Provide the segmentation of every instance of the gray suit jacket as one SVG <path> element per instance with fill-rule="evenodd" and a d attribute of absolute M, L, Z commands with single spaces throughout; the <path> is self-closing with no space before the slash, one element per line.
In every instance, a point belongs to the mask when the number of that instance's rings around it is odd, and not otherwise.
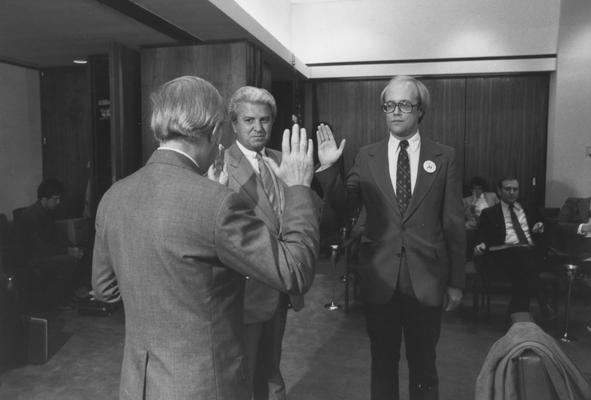
<path fill-rule="evenodd" d="M 260 179 L 253 169 L 251 165 L 235 142 L 225 151 L 225 160 L 229 177 L 228 187 L 241 195 L 246 202 L 252 207 L 255 213 L 278 238 L 282 233 L 281 220 L 275 213 L 271 204 L 263 189 Z M 279 304 L 280 292 L 264 283 L 254 279 L 247 279 L 245 286 L 244 323 L 253 323 L 266 321 L 272 318 Z M 291 296 L 290 300 L 295 310 L 300 310 L 303 306 L 303 296 Z M 281 161 L 281 153 L 272 149 L 266 149 L 267 155 L 279 165 Z M 286 191 L 283 184 L 281 190 Z"/>
<path fill-rule="evenodd" d="M 283 223 L 286 228 L 280 238 L 254 215 L 251 206 L 229 189 L 201 176 L 196 167 L 188 158 L 169 150 L 156 150 L 146 165 L 137 172 L 113 185 L 100 202 L 96 220 L 96 234 L 93 263 L 93 287 L 99 300 L 116 301 L 120 293 L 125 309 L 125 344 L 120 387 L 120 399 L 203 399 L 232 400 L 249 398 L 242 349 L 244 276 L 249 275 L 276 289 L 295 294 L 304 293 L 312 284 L 318 249 L 318 217 L 310 188 L 299 186 L 287 188 Z"/>
<path fill-rule="evenodd" d="M 365 206 L 366 216 L 365 229 L 360 248 L 360 256 L 365 260 L 360 267 L 361 287 L 364 298 L 368 303 L 379 304 L 387 302 L 392 296 L 399 278 L 401 257 L 403 249 L 406 254 L 412 287 L 417 299 L 425 305 L 438 306 L 442 304 L 447 287 L 463 288 L 465 283 L 465 231 L 460 176 L 456 169 L 454 149 L 421 137 L 421 144 L 417 180 L 406 214 L 402 217 L 389 174 L 388 159 L 388 139 L 361 148 L 356 158 L 354 165 L 347 175 L 344 188 L 342 180 L 338 178 L 338 168 L 334 166 L 316 174 L 330 202 L 342 210 Z"/>

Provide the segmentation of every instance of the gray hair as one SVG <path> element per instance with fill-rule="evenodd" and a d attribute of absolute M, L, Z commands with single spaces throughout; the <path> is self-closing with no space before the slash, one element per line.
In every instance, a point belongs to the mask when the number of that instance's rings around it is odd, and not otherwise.
<path fill-rule="evenodd" d="M 273 121 L 274 121 L 277 113 L 277 106 L 274 97 L 266 89 L 249 86 L 243 86 L 234 92 L 230 99 L 228 107 L 228 113 L 232 122 L 236 122 L 238 116 L 237 113 L 238 105 L 245 102 L 262 104 L 268 106 L 271 111 Z"/>
<path fill-rule="evenodd" d="M 418 80 L 413 77 L 404 75 L 400 75 L 392 78 L 386 86 L 382 91 L 380 95 L 381 103 L 384 103 L 385 95 L 387 91 L 394 83 L 401 82 L 409 82 L 415 85 L 419 98 L 419 105 L 418 109 L 422 111 L 422 115 L 420 116 L 419 121 L 420 122 L 427 112 L 430 107 L 431 103 L 431 99 L 430 94 L 428 89 L 422 82 Z"/>
<path fill-rule="evenodd" d="M 183 76 L 164 83 L 151 95 L 152 105 L 151 127 L 156 138 L 160 141 L 165 141 L 179 137 L 188 137 L 211 136 L 215 128 L 224 119 L 223 100 L 217 89 L 210 82 L 195 76 Z"/>

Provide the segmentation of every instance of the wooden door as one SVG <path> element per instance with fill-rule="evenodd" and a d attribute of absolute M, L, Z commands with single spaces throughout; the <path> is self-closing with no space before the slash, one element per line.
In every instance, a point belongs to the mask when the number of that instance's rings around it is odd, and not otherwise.
<path fill-rule="evenodd" d="M 84 208 L 86 187 L 90 172 L 91 148 L 91 117 L 90 88 L 87 67 L 65 67 L 47 69 L 41 72 L 41 98 L 43 177 L 59 179 L 65 186 L 66 192 L 63 201 L 63 205 L 58 212 L 58 218 L 80 217 Z"/>

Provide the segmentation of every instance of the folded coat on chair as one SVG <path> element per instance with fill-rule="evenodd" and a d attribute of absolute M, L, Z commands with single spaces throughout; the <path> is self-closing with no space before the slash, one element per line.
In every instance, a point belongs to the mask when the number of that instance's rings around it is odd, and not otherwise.
<path fill-rule="evenodd" d="M 591 399 L 591 385 L 586 380 L 580 371 L 564 353 L 553 338 L 548 335 L 538 326 L 532 322 L 515 322 L 504 337 L 493 344 L 484 362 L 476 383 L 475 400 L 505 400 L 518 398 L 519 389 L 517 375 L 517 363 L 513 362 L 527 350 L 531 351 L 541 359 L 550 385 L 560 400 L 582 400 Z"/>

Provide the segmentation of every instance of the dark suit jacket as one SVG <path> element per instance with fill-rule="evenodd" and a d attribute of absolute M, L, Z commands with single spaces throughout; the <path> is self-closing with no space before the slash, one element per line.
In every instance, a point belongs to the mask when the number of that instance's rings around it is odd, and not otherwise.
<path fill-rule="evenodd" d="M 505 243 L 506 230 L 504 216 L 502 210 L 502 202 L 495 205 L 482 211 L 479 222 L 479 228 L 481 239 L 488 247 L 502 245 Z M 538 222 L 544 222 L 544 219 L 538 209 L 529 205 L 522 205 L 525 214 L 532 239 L 536 245 L 542 245 L 541 240 L 543 236 L 532 234 L 532 227 Z"/>
<path fill-rule="evenodd" d="M 591 197 L 587 198 L 568 198 L 560 209 L 557 229 L 561 236 L 563 246 L 562 250 L 579 258 L 584 258 L 591 257 L 591 239 L 577 234 L 578 226 L 583 223 L 587 223 L 591 214 L 590 208 L 591 202 Z"/>
<path fill-rule="evenodd" d="M 461 183 L 456 169 L 454 149 L 421 137 L 421 145 L 417 180 L 406 214 L 402 218 L 389 174 L 388 161 L 388 139 L 361 148 L 343 186 L 335 166 L 317 173 L 317 178 L 321 183 L 329 201 L 343 211 L 343 199 L 350 210 L 365 205 L 366 219 L 360 254 L 368 259 L 360 268 L 361 286 L 365 301 L 377 304 L 388 302 L 394 292 L 398 279 L 403 248 L 406 254 L 412 287 L 419 301 L 430 306 L 442 305 L 447 287 L 463 288 L 465 283 L 465 235 Z M 435 164 L 435 171 L 427 172 L 424 166 L 428 160 Z"/>
<path fill-rule="evenodd" d="M 249 399 L 246 366 L 243 361 L 243 318 L 244 276 L 249 275 L 276 289 L 295 294 L 304 293 L 312 283 L 318 250 L 318 217 L 310 188 L 300 186 L 287 188 L 283 221 L 285 228 L 280 238 L 253 214 L 252 207 L 233 191 L 200 175 L 195 165 L 185 156 L 169 150 L 156 150 L 146 165 L 135 173 L 113 185 L 100 201 L 96 221 L 96 235 L 93 264 L 93 286 L 98 300 L 117 301 L 120 292 L 125 310 L 125 342 L 120 391 L 121 399 L 211 399 L 224 400 Z"/>
<path fill-rule="evenodd" d="M 251 165 L 235 142 L 225 151 L 225 160 L 229 177 L 228 187 L 241 195 L 246 202 L 252 207 L 256 215 L 264 221 L 269 230 L 278 237 L 282 234 L 281 222 L 264 192 L 261 182 Z M 264 322 L 272 318 L 279 304 L 280 292 L 273 288 L 255 279 L 248 279 L 245 284 L 244 323 Z M 303 307 L 303 296 L 291 296 L 291 302 L 296 312 Z M 271 149 L 266 149 L 267 155 L 279 165 L 281 161 L 281 153 Z M 284 185 L 282 190 L 286 191 Z"/>

